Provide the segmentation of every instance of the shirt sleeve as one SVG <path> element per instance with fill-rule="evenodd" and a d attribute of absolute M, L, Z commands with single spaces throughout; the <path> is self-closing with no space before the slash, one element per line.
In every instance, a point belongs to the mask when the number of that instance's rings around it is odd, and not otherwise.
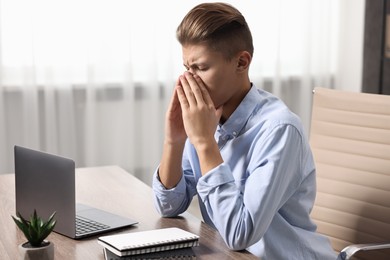
<path fill-rule="evenodd" d="M 255 140 L 254 148 L 251 154 L 251 163 L 247 170 L 248 177 L 245 181 L 244 190 L 238 188 L 230 166 L 226 163 L 221 164 L 199 179 L 197 189 L 211 219 L 228 246 L 234 250 L 242 250 L 259 241 L 265 233 L 277 212 L 297 188 L 302 180 L 302 164 L 304 147 L 302 137 L 297 129 L 290 125 L 278 125 L 270 131 L 266 138 Z"/>

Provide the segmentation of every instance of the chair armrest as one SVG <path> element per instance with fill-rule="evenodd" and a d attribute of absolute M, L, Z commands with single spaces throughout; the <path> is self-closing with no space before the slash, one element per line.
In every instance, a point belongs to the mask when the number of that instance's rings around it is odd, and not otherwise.
<path fill-rule="evenodd" d="M 384 249 L 389 249 L 390 247 L 390 243 L 372 243 L 370 244 L 356 244 L 345 247 L 340 253 L 337 259 L 338 260 L 347 260 L 351 258 L 356 252 L 361 251 L 375 250 Z"/>

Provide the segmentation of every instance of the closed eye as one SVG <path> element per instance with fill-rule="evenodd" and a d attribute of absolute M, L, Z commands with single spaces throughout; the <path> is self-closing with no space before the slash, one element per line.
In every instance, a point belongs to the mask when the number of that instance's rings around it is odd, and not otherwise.
<path fill-rule="evenodd" d="M 184 66 L 187 71 L 191 70 L 192 71 L 205 71 L 209 68 L 208 67 L 204 66 L 199 66 L 195 64 L 194 64 L 190 66 L 184 64 Z"/>

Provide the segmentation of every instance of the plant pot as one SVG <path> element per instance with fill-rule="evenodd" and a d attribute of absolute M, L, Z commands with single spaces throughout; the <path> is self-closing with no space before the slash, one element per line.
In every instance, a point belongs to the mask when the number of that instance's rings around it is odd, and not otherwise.
<path fill-rule="evenodd" d="M 19 260 L 53 260 L 54 258 L 54 246 L 53 242 L 45 241 L 45 245 L 41 247 L 32 247 L 28 242 L 21 244 L 18 246 L 19 256 Z"/>

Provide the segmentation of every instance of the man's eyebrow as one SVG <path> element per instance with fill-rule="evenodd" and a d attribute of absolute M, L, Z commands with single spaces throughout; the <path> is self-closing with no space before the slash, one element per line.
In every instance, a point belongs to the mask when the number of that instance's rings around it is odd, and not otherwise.
<path fill-rule="evenodd" d="M 204 62 L 194 62 L 190 64 L 183 63 L 184 66 L 187 67 L 199 67 L 206 66 L 206 63 Z"/>

